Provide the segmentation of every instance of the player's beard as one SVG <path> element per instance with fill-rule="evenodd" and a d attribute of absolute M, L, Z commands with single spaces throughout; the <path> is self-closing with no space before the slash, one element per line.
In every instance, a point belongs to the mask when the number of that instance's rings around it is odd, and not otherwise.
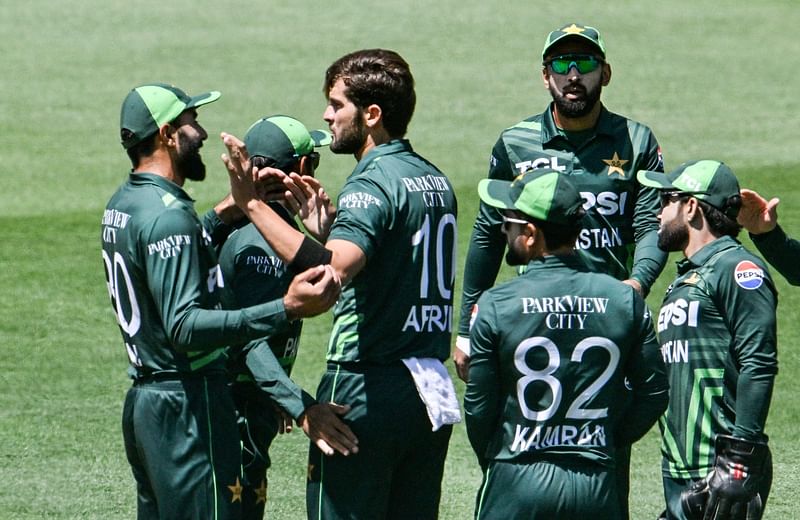
<path fill-rule="evenodd" d="M 582 117 L 590 113 L 600 99 L 602 91 L 602 85 L 598 83 L 595 88 L 585 91 L 583 99 L 576 101 L 570 101 L 551 84 L 548 87 L 559 114 L 568 118 L 577 118 Z"/>
<path fill-rule="evenodd" d="M 354 154 L 361 150 L 367 137 L 367 133 L 366 126 L 362 118 L 357 114 L 348 126 L 340 128 L 338 134 L 334 132 L 334 139 L 330 145 L 330 149 L 333 153 L 342 154 Z"/>
<path fill-rule="evenodd" d="M 203 139 L 199 137 L 190 137 L 186 133 L 179 129 L 180 146 L 177 152 L 175 163 L 175 167 L 177 171 L 183 178 L 195 181 L 203 181 L 206 175 L 206 169 L 201 157 L 199 151 L 202 146 Z"/>
<path fill-rule="evenodd" d="M 689 234 L 688 225 L 683 222 L 676 218 L 662 225 L 659 231 L 657 245 L 661 250 L 667 252 L 683 250 L 689 239 Z"/>
<path fill-rule="evenodd" d="M 514 247 L 514 242 L 508 244 L 507 253 L 506 251 L 505 260 L 509 266 L 515 266 L 524 265 L 528 263 L 528 259 Z"/>

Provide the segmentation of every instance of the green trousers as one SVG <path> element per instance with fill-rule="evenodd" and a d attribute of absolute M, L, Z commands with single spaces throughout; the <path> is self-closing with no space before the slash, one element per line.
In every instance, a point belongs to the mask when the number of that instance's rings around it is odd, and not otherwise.
<path fill-rule="evenodd" d="M 137 511 L 139 520 L 150 519 L 178 520 L 183 519 L 239 519 L 241 514 L 241 462 L 239 439 L 233 403 L 225 378 L 220 375 L 212 377 L 195 376 L 190 379 L 145 382 L 135 384 L 127 393 L 124 405 L 122 427 L 127 457 L 137 485 Z"/>

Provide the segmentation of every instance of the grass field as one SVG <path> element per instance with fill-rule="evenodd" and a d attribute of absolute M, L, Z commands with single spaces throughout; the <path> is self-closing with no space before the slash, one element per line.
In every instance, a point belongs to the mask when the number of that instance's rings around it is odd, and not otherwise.
<path fill-rule="evenodd" d="M 661 142 L 668 169 L 687 159 L 716 158 L 730 164 L 744 185 L 781 198 L 781 223 L 800 236 L 800 162 L 797 157 L 800 126 L 796 63 L 800 42 L 795 36 L 800 14 L 794 0 L 733 1 L 679 0 L 652 3 L 621 0 L 549 3 L 514 0 L 502 2 L 387 0 L 363 11 L 364 2 L 269 2 L 35 0 L 5 5 L 0 21 L 5 75 L 0 85 L 0 323 L 0 482 L 0 518 L 134 518 L 135 491 L 122 446 L 120 419 L 126 381 L 126 359 L 106 293 L 99 251 L 99 221 L 105 202 L 130 168 L 118 139 L 119 104 L 131 86 L 150 81 L 170 81 L 192 93 L 213 89 L 223 91 L 222 100 L 201 110 L 199 119 L 212 136 L 203 149 L 210 179 L 187 187 L 203 211 L 225 192 L 227 182 L 218 158 L 223 148 L 216 135 L 223 130 L 242 135 L 251 122 L 266 114 L 289 113 L 310 125 L 322 125 L 322 73 L 333 59 L 356 48 L 385 47 L 397 50 L 410 62 L 417 81 L 418 106 L 409 135 L 416 149 L 448 173 L 459 193 L 460 252 L 463 256 L 477 205 L 476 182 L 485 175 L 488 152 L 501 129 L 542 109 L 549 99 L 538 78 L 540 47 L 547 32 L 567 20 L 591 23 L 603 31 L 614 74 L 603 100 L 610 109 L 650 124 Z M 800 391 L 800 324 L 796 318 L 800 292 L 776 275 L 779 294 L 780 370 L 768 426 L 775 463 L 775 480 L 766 519 L 800 518 L 800 508 L 793 496 L 799 480 L 793 470 L 800 462 L 795 441 L 800 412 L 795 397 Z M 305 438 L 296 432 L 275 441 L 270 479 L 269 518 L 304 518 Z M 454 431 L 443 484 L 442 519 L 470 519 L 480 473 L 461 424 Z M 652 519 L 662 509 L 657 431 L 634 446 L 632 509 L 635 519 Z M 307 322 L 295 376 L 309 390 L 320 377 L 330 317 L 324 316 Z M 352 158 L 324 154 L 320 175 L 334 193 L 353 166 Z M 676 270 L 669 264 L 648 301 L 654 311 Z"/>

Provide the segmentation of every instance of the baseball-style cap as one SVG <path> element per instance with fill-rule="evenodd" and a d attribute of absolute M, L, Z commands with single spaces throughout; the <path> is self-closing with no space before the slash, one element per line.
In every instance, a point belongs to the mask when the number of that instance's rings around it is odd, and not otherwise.
<path fill-rule="evenodd" d="M 677 191 L 689 194 L 715 207 L 732 219 L 736 218 L 741 204 L 739 183 L 731 169 L 723 163 L 715 160 L 699 160 L 684 163 L 670 173 L 643 170 L 637 171 L 637 179 L 643 185 L 663 190 Z"/>
<path fill-rule="evenodd" d="M 192 97 L 188 96 L 183 90 L 171 85 L 160 83 L 154 83 L 136 87 L 129 92 L 122 104 L 120 122 L 121 140 L 124 148 L 128 149 L 156 133 L 161 126 L 177 118 L 183 111 L 216 101 L 220 96 L 220 92 L 213 91 Z"/>
<path fill-rule="evenodd" d="M 583 216 L 582 206 L 583 200 L 580 194 L 567 177 L 551 169 L 535 169 L 518 176 L 512 182 L 492 179 L 484 179 L 479 182 L 478 191 L 482 201 L 495 208 L 517 210 L 538 220 L 560 224 L 573 224 Z"/>
<path fill-rule="evenodd" d="M 603 58 L 605 58 L 605 44 L 599 32 L 596 28 L 575 23 L 571 23 L 549 33 L 546 39 L 542 53 L 542 59 L 546 58 L 549 50 L 558 42 L 568 38 L 580 38 L 592 44 L 600 53 Z"/>
<path fill-rule="evenodd" d="M 249 128 L 244 138 L 245 145 L 250 156 L 261 156 L 274 160 L 276 168 L 284 170 L 289 168 L 295 164 L 299 157 L 307 155 L 313 151 L 315 147 L 327 146 L 331 144 L 332 138 L 331 133 L 324 130 L 316 130 L 309 132 L 301 122 L 291 117 L 283 115 L 275 115 L 260 119 Z"/>

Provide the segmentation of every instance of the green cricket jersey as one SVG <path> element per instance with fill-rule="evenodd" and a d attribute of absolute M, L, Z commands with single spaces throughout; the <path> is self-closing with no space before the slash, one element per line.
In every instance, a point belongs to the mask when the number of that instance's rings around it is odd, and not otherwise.
<path fill-rule="evenodd" d="M 334 323 L 328 350 L 328 361 L 386 364 L 410 357 L 431 357 L 443 360 L 448 357 L 452 325 L 457 231 L 456 226 L 457 207 L 455 193 L 447 177 L 432 164 L 414 152 L 407 140 L 392 140 L 369 151 L 359 162 L 345 184 L 338 198 L 336 218 L 328 240 L 339 239 L 355 243 L 366 255 L 366 266 L 343 288 L 341 296 L 334 309 Z"/>
<path fill-rule="evenodd" d="M 800 241 L 788 237 L 782 228 L 778 225 L 776 228 L 769 232 L 757 235 L 751 234 L 749 235 L 755 245 L 763 256 L 779 273 L 785 277 L 790 284 L 795 285 L 800 285 L 800 262 L 797 261 L 800 256 Z"/>
<path fill-rule="evenodd" d="M 777 295 L 767 269 L 761 260 L 750 253 L 734 239 L 726 236 L 715 240 L 678 264 L 678 276 L 668 289 L 657 320 L 657 329 L 670 384 L 669 408 L 660 421 L 662 436 L 662 472 L 667 477 L 685 479 L 702 479 L 714 466 L 714 435 L 725 434 L 754 441 L 766 441 L 764 430 L 775 376 L 777 372 L 776 317 Z"/>
<path fill-rule="evenodd" d="M 234 311 L 219 311 L 219 284 L 221 280 L 213 242 L 226 236 L 229 230 L 211 210 L 200 220 L 195 212 L 192 199 L 179 186 L 156 174 L 138 173 L 130 176 L 111 198 L 104 212 L 101 229 L 102 251 L 108 290 L 129 358 L 131 376 L 139 378 L 155 373 L 186 373 L 198 371 L 223 371 L 225 363 L 223 346 L 269 335 L 287 322 L 282 300 Z"/>
<path fill-rule="evenodd" d="M 630 444 L 646 433 L 666 407 L 668 386 L 649 311 L 643 300 L 634 289 L 607 275 L 591 272 L 579 255 L 567 256 L 548 256 L 532 261 L 524 274 L 486 291 L 479 301 L 470 337 L 472 348 L 468 383 L 464 401 L 467 431 L 472 446 L 483 467 L 490 461 L 529 463 L 542 460 L 567 463 L 587 460 L 612 468 L 615 447 Z"/>
<path fill-rule="evenodd" d="M 251 306 L 281 298 L 285 293 L 293 278 L 293 274 L 276 254 L 253 224 L 249 224 L 232 233 L 220 249 L 219 262 L 224 282 L 221 293 L 223 308 L 234 309 Z M 303 320 L 295 320 L 268 337 L 253 341 L 243 348 L 231 348 L 229 368 L 236 379 L 257 382 L 259 387 L 265 390 L 275 402 L 295 418 L 299 417 L 313 399 L 288 377 L 296 360 Z M 272 203 L 272 208 L 297 230 L 298 228 L 294 220 L 282 206 Z"/>
<path fill-rule="evenodd" d="M 602 109 L 597 125 L 593 131 L 569 134 L 557 128 L 552 115 L 552 107 L 542 113 L 531 117 L 503 131 L 492 150 L 488 178 L 510 180 L 531 169 L 550 168 L 568 175 L 583 197 L 587 215 L 575 247 L 591 270 L 608 274 L 619 279 L 633 278 L 640 282 L 646 294 L 663 268 L 668 256 L 657 248 L 657 214 L 659 207 L 657 191 L 640 185 L 636 179 L 638 169 L 663 171 L 663 163 L 658 142 L 648 126 Z M 482 292 L 493 285 L 503 258 L 506 242 L 500 228 L 501 220 L 499 211 L 481 202 L 479 213 L 474 224 L 465 268 L 458 336 L 469 337 L 469 323 L 472 309 Z"/>

